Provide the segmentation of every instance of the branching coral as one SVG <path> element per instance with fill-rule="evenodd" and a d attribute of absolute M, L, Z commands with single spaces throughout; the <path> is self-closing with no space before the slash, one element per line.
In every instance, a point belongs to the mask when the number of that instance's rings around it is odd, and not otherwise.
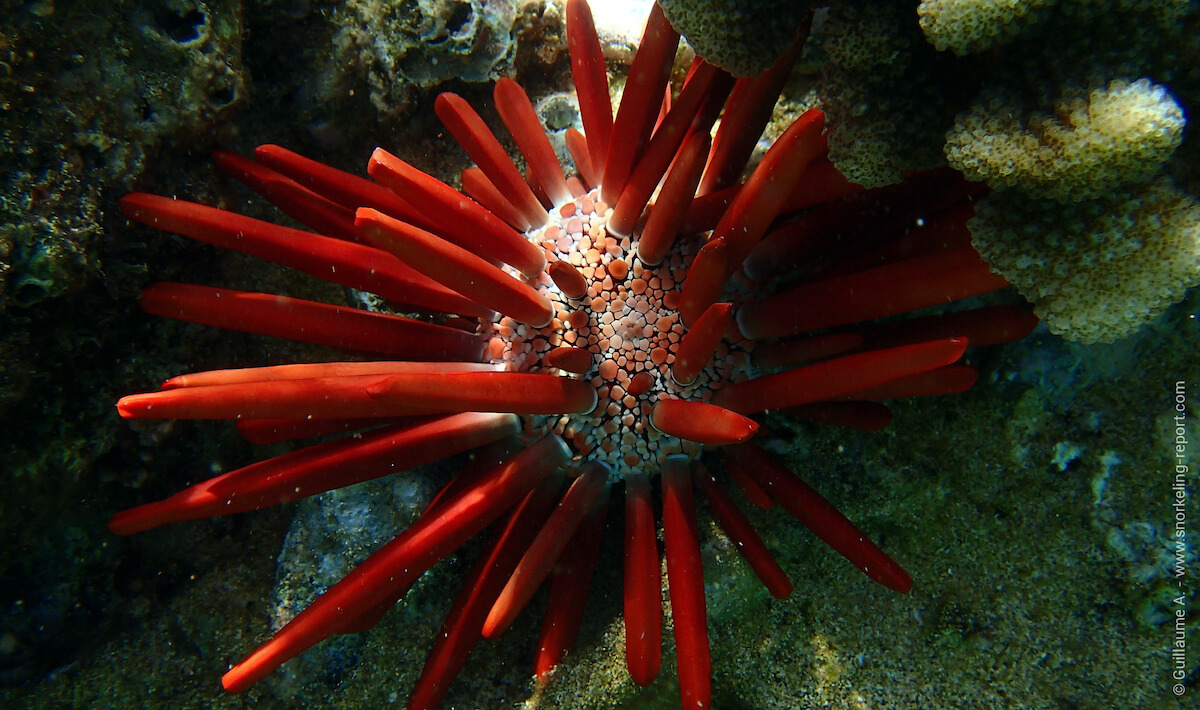
<path fill-rule="evenodd" d="M 824 61 L 818 86 L 823 108 L 837 128 L 830 134 L 830 157 L 840 171 L 857 184 L 874 187 L 900 182 L 906 170 L 933 168 L 944 161 L 941 151 L 944 129 L 976 89 L 976 81 L 950 58 L 940 56 L 924 41 L 913 18 L 911 4 L 893 2 L 870 3 L 859 0 L 837 0 L 814 22 L 813 37 Z"/>
<path fill-rule="evenodd" d="M 1188 153 L 1185 115 L 1197 98 L 1195 4 L 1175 1 L 1155 3 L 1132 0 L 1015 3 L 995 1 L 927 0 L 917 12 L 928 41 L 960 55 L 990 51 L 986 86 L 970 108 L 958 115 L 946 135 L 945 153 L 949 164 L 997 191 L 981 203 L 971 225 L 977 247 L 993 267 L 1020 289 L 1055 333 L 1084 342 L 1111 341 L 1126 335 L 1182 297 L 1187 287 L 1196 283 L 1196 202 L 1186 191 L 1195 187 L 1159 176 L 1167 165 L 1174 174 L 1187 160 L 1168 162 L 1180 147 Z"/>
<path fill-rule="evenodd" d="M 1058 0 L 923 0 L 918 9 L 921 27 L 929 41 L 939 50 L 950 50 L 960 55 L 978 52 L 1006 41 L 1018 35 L 1026 28 L 1044 17 L 1046 8 L 1055 4 Z"/>
<path fill-rule="evenodd" d="M 1070 0 L 1066 3 L 1059 0 L 922 0 L 918 9 L 921 27 L 930 43 L 940 50 L 949 50 L 960 55 L 982 52 L 1006 43 L 1022 35 L 1057 12 L 1077 20 L 1083 20 L 1112 11 L 1131 12 L 1149 18 L 1157 27 L 1165 27 L 1179 20 L 1187 10 L 1188 0 Z"/>
<path fill-rule="evenodd" d="M 818 84 L 824 108 L 838 129 L 831 134 L 831 158 L 848 177 L 867 186 L 897 182 L 905 170 L 930 167 L 943 159 L 930 146 L 942 144 L 941 135 L 974 100 L 978 112 L 995 116 L 1001 107 L 988 106 L 988 101 L 1001 96 L 1004 108 L 1019 102 L 1023 113 L 1037 109 L 1052 112 L 1056 98 L 1068 99 L 1083 87 L 1096 88 L 1096 80 L 1147 78 L 1180 96 L 1180 80 L 1195 61 L 1195 5 L 1178 1 L 1153 3 L 1130 0 L 1088 0 L 1084 2 L 985 0 L 928 0 L 917 7 L 909 0 L 877 2 L 834 0 L 826 12 L 819 14 L 812 33 L 822 53 L 810 58 L 824 62 Z M 1010 132 L 994 118 L 981 132 Z"/>
<path fill-rule="evenodd" d="M 1159 223 L 1172 232 L 1159 241 L 1170 262 L 1188 261 L 1187 219 L 1159 189 L 1144 186 L 1167 167 L 1176 181 L 1170 193 L 1179 197 L 1196 190 L 1185 116 L 1200 94 L 1197 4 L 1182 1 L 1108 0 L 924 0 L 835 0 L 815 18 L 812 31 L 815 47 L 801 61 L 821 68 L 814 87 L 833 127 L 829 137 L 829 158 L 850 181 L 870 187 L 898 182 L 908 170 L 933 167 L 945 161 L 971 179 L 986 182 L 998 204 L 1022 206 L 1051 231 L 1076 235 L 1091 232 L 1073 223 L 1077 215 L 1109 210 L 1109 227 L 1093 227 L 1114 239 L 1124 222 Z M 1024 293 L 1057 324 L 1055 330 L 1074 340 L 1112 340 L 1166 306 L 1166 293 L 1177 299 L 1191 280 L 1178 271 L 1150 271 L 1144 276 L 1160 293 L 1145 304 L 1131 281 L 1136 306 L 1126 307 L 1121 290 L 1083 291 L 1049 280 L 1103 254 L 1075 256 L 1032 238 L 1015 243 L 987 235 L 988 249 L 979 248 L 1003 276 L 1018 280 L 1011 266 L 1028 260 L 1048 267 Z M 1000 224 L 990 217 L 975 222 L 995 232 Z M 1179 278 L 1170 287 L 1160 283 L 1169 273 Z M 1130 240 L 1138 244 L 1137 228 L 1131 225 Z M 1086 199 L 1094 204 L 1060 208 Z M 1058 293 L 1053 305 L 1041 300 Z M 1078 312 L 1070 315 L 1074 295 Z M 1019 195 L 1000 196 L 1007 189 Z"/>
<path fill-rule="evenodd" d="M 1200 202 L 1175 186 L 1169 177 L 1161 177 L 1129 194 L 1070 204 L 1034 199 L 1013 191 L 994 193 L 976 207 L 976 215 L 969 223 L 975 247 L 993 267 L 1035 305 L 1035 311 L 1051 331 L 1081 342 L 1110 342 L 1133 332 L 1182 297 L 1186 289 L 1200 284 Z"/>
<path fill-rule="evenodd" d="M 949 163 L 971 179 L 985 181 L 994 188 L 1012 188 L 1059 201 L 1074 201 L 1101 196 L 1120 186 L 1140 183 L 1155 173 L 1182 141 L 1185 121 L 1181 106 L 1165 88 L 1144 78 L 1132 82 L 1118 79 L 1089 90 L 1074 87 L 1064 90 L 1051 110 L 1026 111 L 1017 101 L 997 95 L 979 101 L 969 110 L 959 115 L 946 136 L 945 152 Z"/>

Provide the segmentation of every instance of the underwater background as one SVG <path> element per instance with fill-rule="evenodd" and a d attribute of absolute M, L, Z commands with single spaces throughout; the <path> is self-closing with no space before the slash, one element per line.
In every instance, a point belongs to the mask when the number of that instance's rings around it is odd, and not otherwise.
<path fill-rule="evenodd" d="M 907 596 L 883 592 L 777 512 L 756 514 L 755 523 L 797 585 L 789 599 L 772 601 L 704 516 L 701 521 L 716 708 L 1146 708 L 1195 707 L 1200 680 L 1196 447 L 1200 446 L 1200 295 L 1186 289 L 1200 280 L 1200 148 L 1187 118 L 1200 98 L 1199 3 L 1083 0 L 874 2 L 821 1 L 811 40 L 784 92 L 770 135 L 806 106 L 821 106 L 838 126 L 830 151 L 839 169 L 861 184 L 887 184 L 911 169 L 950 163 L 996 190 L 978 248 L 1036 303 L 1044 323 L 1027 338 L 975 354 L 980 381 L 965 394 L 898 401 L 892 426 L 873 432 L 773 420 L 774 451 L 906 567 L 916 584 Z M 360 175 L 372 148 L 382 145 L 435 176 L 456 176 L 469 160 L 449 142 L 431 107 L 437 91 L 452 90 L 486 107 L 495 78 L 514 75 L 527 88 L 551 130 L 574 124 L 561 6 L 538 0 L 0 1 L 0 519 L 0 707 L 377 707 L 404 702 L 471 554 L 456 555 L 434 568 L 374 630 L 325 642 L 242 695 L 225 694 L 219 676 L 268 633 L 418 515 L 452 462 L 251 514 L 168 526 L 149 534 L 118 538 L 106 528 L 112 514 L 263 456 L 230 428 L 214 422 L 122 421 L 113 402 L 180 372 L 329 358 L 332 350 L 155 318 L 137 308 L 138 291 L 154 278 L 345 300 L 344 290 L 234 253 L 149 233 L 118 214 L 115 200 L 134 188 L 269 215 L 211 167 L 210 152 L 276 142 Z M 444 707 L 677 707 L 674 672 L 644 690 L 632 685 L 613 646 L 620 633 L 620 553 L 608 545 L 601 559 L 579 641 L 551 684 L 537 689 L 529 676 L 536 622 L 525 617 L 504 637 L 479 649 L 452 689 Z M 787 20 L 729 42 L 705 37 L 743 9 L 733 1 L 675 3 L 697 18 L 695 44 L 752 74 L 779 51 L 771 38 Z M 601 29 L 611 72 L 623 72 L 647 8 L 644 1 Z M 1106 115 L 1138 141 L 1096 127 L 1112 144 L 1046 129 L 1047 122 L 1079 126 L 1078 111 L 1098 124 Z M 1043 279 L 1087 275 L 1098 260 L 1115 266 L 1073 291 L 1055 292 Z M 1024 165 L 1031 127 L 1039 124 L 1049 154 Z M 763 3 L 768 18 L 785 18 L 803 3 Z M 1112 216 L 1103 229 L 1079 230 L 1096 211 Z M 1116 97 L 1116 114 L 1103 114 L 1097 96 Z M 990 302 L 1021 302 L 1011 288 Z"/>

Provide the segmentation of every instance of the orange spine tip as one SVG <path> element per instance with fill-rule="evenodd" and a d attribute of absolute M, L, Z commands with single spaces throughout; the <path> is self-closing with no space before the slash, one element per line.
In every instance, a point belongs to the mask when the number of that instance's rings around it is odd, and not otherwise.
<path fill-rule="evenodd" d="M 758 429 L 758 424 L 746 417 L 721 407 L 696 400 L 660 399 L 651 409 L 651 421 L 658 430 L 669 435 L 707 445 L 717 446 L 745 442 L 755 435 Z"/>
<path fill-rule="evenodd" d="M 708 307 L 685 334 L 678 347 L 675 360 L 672 366 L 672 376 L 678 384 L 687 385 L 694 381 L 713 356 L 732 319 L 733 307 L 732 303 L 715 303 Z"/>
<path fill-rule="evenodd" d="M 547 365 L 577 374 L 585 374 L 591 369 L 594 357 L 591 351 L 585 349 L 566 346 L 562 346 L 549 351 L 544 358 Z"/>
<path fill-rule="evenodd" d="M 573 299 L 582 298 L 587 292 L 587 281 L 577 268 L 565 261 L 559 260 L 550 264 L 547 271 L 551 278 L 566 297 Z"/>

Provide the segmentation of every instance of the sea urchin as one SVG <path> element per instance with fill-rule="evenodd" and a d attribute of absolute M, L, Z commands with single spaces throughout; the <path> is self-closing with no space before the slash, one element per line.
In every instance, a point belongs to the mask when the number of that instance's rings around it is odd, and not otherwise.
<path fill-rule="evenodd" d="M 219 169 L 246 183 L 314 232 L 280 226 L 202 205 L 136 192 L 121 199 L 122 213 L 144 224 L 264 258 L 385 299 L 423 316 L 403 317 L 273 295 L 172 283 L 147 287 L 140 303 L 150 313 L 234 329 L 331 345 L 388 358 L 204 372 L 172 378 L 158 392 L 128 396 L 117 404 L 123 417 L 234 420 L 245 437 L 258 442 L 325 436 L 325 441 L 213 478 L 167 499 L 115 515 L 111 530 L 124 535 L 168 523 L 276 505 L 483 447 L 494 466 L 469 466 L 451 481 L 416 522 L 325 593 L 223 677 L 224 687 L 236 693 L 330 635 L 367 629 L 431 566 L 493 523 L 496 532 L 465 581 L 409 701 L 409 708 L 434 708 L 480 638 L 502 634 L 542 582 L 550 578 L 549 601 L 535 668 L 544 677 L 575 640 L 612 489 L 624 489 L 626 654 L 630 676 L 641 685 L 659 671 L 662 599 L 653 499 L 658 488 L 683 706 L 710 708 L 709 647 L 693 488 L 707 498 L 712 515 L 776 598 L 790 595 L 791 584 L 726 490 L 700 460 L 714 450 L 735 486 L 761 508 L 778 503 L 872 579 L 903 593 L 911 578 L 823 498 L 752 442 L 768 409 L 864 429 L 885 426 L 891 415 L 878 399 L 962 391 L 975 380 L 973 368 L 954 364 L 968 347 L 1021 337 L 1034 323 L 1027 311 L 1001 307 L 859 325 L 1003 287 L 969 246 L 964 226 L 976 188 L 947 171 L 922 174 L 899 186 L 868 192 L 846 182 L 828 162 L 821 112 L 805 112 L 779 137 L 743 185 L 737 182 L 795 58 L 795 49 L 762 77 L 737 80 L 697 59 L 673 100 L 668 79 L 680 37 L 654 8 L 614 118 L 603 59 L 586 1 L 569 0 L 567 19 L 572 68 L 585 134 L 569 130 L 566 140 L 579 175 L 567 179 L 522 87 L 507 78 L 495 84 L 495 106 L 529 167 L 523 175 L 469 104 L 451 93 L 437 98 L 437 114 L 479 167 L 463 173 L 465 195 L 379 148 L 369 160 L 370 182 L 267 144 L 252 161 L 224 151 L 215 155 Z"/>

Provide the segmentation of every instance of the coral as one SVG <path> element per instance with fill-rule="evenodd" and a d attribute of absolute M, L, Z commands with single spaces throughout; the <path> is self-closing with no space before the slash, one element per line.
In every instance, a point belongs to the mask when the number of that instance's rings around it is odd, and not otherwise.
<path fill-rule="evenodd" d="M 1059 0 L 923 0 L 918 8 L 920 26 L 928 40 L 940 51 L 949 49 L 960 56 L 981 51 L 1005 42 L 1020 34 L 1027 26 L 1035 24 L 1045 16 L 1047 8 L 1053 7 Z"/>
<path fill-rule="evenodd" d="M 126 190 L 144 167 L 147 154 L 156 154 L 163 145 L 190 144 L 221 118 L 228 118 L 244 98 L 245 77 L 240 64 L 241 28 L 236 3 L 171 3 L 113 14 L 108 4 L 84 2 L 14 10 L 0 35 L 3 69 L 0 86 L 6 118 L 0 129 L 0 240 L 6 247 L 0 274 L 0 322 L 7 375 L 0 397 L 0 412 L 16 406 L 38 411 L 56 411 L 68 407 L 49 396 L 62 388 L 26 388 L 27 383 L 77 379 L 52 370 L 80 356 L 80 343 L 94 343 L 102 327 L 85 307 L 136 270 L 104 236 L 105 190 Z M 16 445 L 8 451 L 10 470 L 31 473 L 60 465 L 40 451 L 18 452 Z M 29 446 L 45 437 L 64 435 L 59 451 L 89 450 L 95 445 L 90 435 L 41 432 L 13 439 Z M 26 419 L 21 426 L 43 428 L 43 424 Z"/>
<path fill-rule="evenodd" d="M 22 307 L 77 292 L 100 275 L 101 191 L 110 184 L 127 187 L 143 167 L 145 155 L 167 142 L 188 142 L 241 103 L 246 80 L 240 66 L 241 25 L 235 3 L 199 4 L 173 3 L 155 8 L 138 7 L 122 20 L 80 2 L 64 9 L 48 4 L 35 15 L 17 12 L 0 46 L 8 51 L 3 84 L 7 117 L 2 132 L 4 177 L 0 182 L 0 222 L 14 248 L 8 257 L 6 300 Z M 72 47 L 105 47 L 94 56 L 57 51 L 60 44 Z M 59 25 L 71 28 L 66 42 L 59 32 Z"/>
<path fill-rule="evenodd" d="M 516 49 L 514 33 L 515 5 L 503 0 L 407 0 L 397 3 L 374 0 L 351 0 L 339 6 L 331 22 L 340 29 L 334 37 L 321 93 L 332 96 L 358 86 L 366 87 L 372 105 L 381 115 L 394 115 L 406 109 L 414 97 L 414 89 L 430 87 L 455 79 L 471 82 L 485 82 L 502 76 L 511 69 Z"/>
<path fill-rule="evenodd" d="M 911 8 L 903 3 L 875 3 L 858 0 L 837 0 L 813 27 L 814 60 L 823 59 L 817 84 L 822 106 L 835 128 L 830 135 L 830 157 L 847 179 L 866 187 L 877 187 L 899 182 L 906 171 L 932 168 L 945 162 L 942 153 L 944 129 L 975 89 L 977 79 L 971 78 L 970 68 L 960 67 L 926 45 L 911 18 Z"/>
<path fill-rule="evenodd" d="M 1107 195 L 1119 187 L 1139 183 L 1156 173 L 1182 142 L 1185 122 L 1182 108 L 1166 88 L 1143 78 L 1133 81 L 1118 79 L 1087 89 L 1080 87 L 1064 87 L 1051 108 L 1031 111 L 1012 97 L 994 95 L 981 97 L 970 110 L 959 115 L 947 133 L 945 151 L 949 164 L 973 180 L 983 180 L 994 188 L 1012 188 L 1033 196 L 1061 201 L 1077 201 Z"/>
<path fill-rule="evenodd" d="M 1196 149 L 1185 120 L 1200 94 L 1195 68 L 1199 51 L 1196 3 L 1098 2 L 1042 3 L 1006 24 L 1003 15 L 1018 8 L 1002 3 L 924 3 L 922 21 L 931 41 L 961 53 L 988 52 L 962 61 L 978 63 L 987 79 L 971 106 L 959 114 L 946 134 L 945 153 L 949 164 L 1003 192 L 985 199 L 980 209 L 980 243 L 996 239 L 997 232 L 1013 233 L 1021 214 L 1065 237 L 1093 253 L 1070 254 L 1059 244 L 1024 233 L 1020 242 L 1001 240 L 987 256 L 1001 273 L 1010 275 L 1055 331 L 1072 338 L 1107 341 L 1128 333 L 1178 299 L 1194 280 L 1188 267 L 1190 198 L 1196 188 L 1190 163 Z M 1126 280 L 1124 289 L 1107 285 L 1089 293 L 1076 282 L 1078 269 L 1111 261 L 1113 251 L 1140 249 L 1145 243 L 1169 253 L 1165 266 L 1139 257 L 1110 274 Z M 1161 239 L 1150 239 L 1160 218 L 1173 230 Z M 1164 171 L 1176 178 L 1176 183 L 1146 184 Z M 1015 272 L 1029 263 L 1042 270 L 1020 277 Z M 995 21 L 989 34 L 967 35 Z M 962 22 L 938 24 L 952 13 Z M 1032 201 L 1026 204 L 1010 192 L 1020 192 Z"/>
<path fill-rule="evenodd" d="M 660 0 L 659 4 L 674 28 L 683 35 L 699 56 L 736 76 L 749 77 L 766 71 L 796 38 L 803 21 L 810 11 L 809 3 L 792 0 L 758 0 L 749 3 L 736 0 Z"/>
<path fill-rule="evenodd" d="M 626 657 L 630 678 L 642 686 L 660 669 L 661 589 L 653 490 L 658 489 L 680 690 L 686 707 L 711 707 L 709 644 L 694 488 L 773 597 L 788 596 L 792 585 L 740 509 L 700 460 L 719 461 L 738 487 L 760 507 L 776 503 L 876 582 L 903 593 L 913 584 L 907 573 L 819 494 L 751 440 L 768 409 L 856 427 L 885 427 L 891 410 L 874 400 L 960 392 L 975 382 L 975 368 L 956 364 L 967 346 L 1020 339 L 1035 323 L 1020 309 L 979 309 L 876 327 L 863 324 L 1005 287 L 961 238 L 971 186 L 945 171 L 919 177 L 897 190 L 861 193 L 825 161 L 824 115 L 804 113 L 776 140 L 746 182 L 696 192 L 705 172 L 738 174 L 753 148 L 742 136 L 760 133 L 778 89 L 741 93 L 730 78 L 699 61 L 661 124 L 657 120 L 679 38 L 659 10 L 653 10 L 614 118 L 605 67 L 586 2 L 572 0 L 567 7 L 573 73 L 585 134 L 568 131 L 566 140 L 580 174 L 566 178 L 525 90 L 511 79 L 495 83 L 495 107 L 529 167 L 523 176 L 469 102 L 446 92 L 434 104 L 440 120 L 479 166 L 463 173 L 467 196 L 382 149 L 373 152 L 366 181 L 273 145 L 259 146 L 253 160 L 223 151 L 213 157 L 220 171 L 248 185 L 317 234 L 178 199 L 133 192 L 120 200 L 121 212 L 137 222 L 260 257 L 434 316 L 421 318 L 361 310 L 279 295 L 175 283 L 148 286 L 139 303 L 148 313 L 374 354 L 378 359 L 200 372 L 169 378 L 160 391 L 123 397 L 117 409 L 126 419 L 237 419 L 239 433 L 258 444 L 354 432 L 216 476 L 165 500 L 118 513 L 109 523 L 114 533 L 130 534 L 173 522 L 264 508 L 475 450 L 475 454 L 411 525 L 309 605 L 223 678 L 225 688 L 239 692 L 329 636 L 369 629 L 436 563 L 497 520 L 497 533 L 466 580 L 410 699 L 410 707 L 436 706 L 477 642 L 503 633 L 545 579 L 552 589 L 534 669 L 544 679 L 574 643 L 599 548 L 611 489 L 624 488 Z M 839 273 L 772 294 L 745 293 L 736 272 L 784 269 L 809 242 L 795 233 L 830 217 L 858 215 L 855 260 L 827 255 Z M 720 103 L 737 94 L 713 139 L 708 134 Z M 931 219 L 931 229 L 908 233 L 913 213 Z M 774 232 L 775 217 L 814 207 Z M 802 337 L 831 326 L 843 329 L 831 340 Z M 684 235 L 712 231 L 702 245 Z"/>
<path fill-rule="evenodd" d="M 945 132 L 974 103 L 976 112 L 989 112 L 989 102 L 1052 113 L 1056 99 L 1069 96 L 1076 104 L 1081 87 L 1104 89 L 1095 77 L 1126 79 L 1135 85 L 1139 76 L 1168 89 L 1185 110 L 1196 85 L 1193 68 L 1197 51 L 1194 3 L 1096 2 L 926 2 L 914 14 L 912 3 L 836 0 L 813 26 L 816 51 L 806 59 L 821 63 L 817 86 L 824 108 L 838 129 L 831 134 L 831 156 L 848 178 L 869 187 L 897 182 L 905 170 L 928 168 L 941 163 Z M 921 30 L 937 36 L 937 48 L 953 47 L 959 52 L 937 51 Z M 998 109 L 986 118 L 991 127 L 1005 120 Z"/>
<path fill-rule="evenodd" d="M 918 9 L 920 25 L 928 41 L 940 51 L 948 49 L 960 55 L 982 52 L 1007 43 L 1026 34 L 1033 34 L 1032 29 L 1050 17 L 1063 16 L 1075 22 L 1088 22 L 1097 17 L 1116 12 L 1131 13 L 1146 19 L 1156 28 L 1166 28 L 1179 21 L 1188 10 L 1188 0 L 1169 0 L 1162 2 L 1150 0 L 1006 0 L 922 0 Z"/>
<path fill-rule="evenodd" d="M 1037 199 L 1011 191 L 994 193 L 978 205 L 970 225 L 973 243 L 983 257 L 1035 305 L 1035 311 L 1052 331 L 1079 342 L 1110 342 L 1133 332 L 1183 297 L 1187 288 L 1200 284 L 1200 202 L 1177 188 L 1169 178 L 1161 177 L 1126 194 L 1069 204 Z"/>

